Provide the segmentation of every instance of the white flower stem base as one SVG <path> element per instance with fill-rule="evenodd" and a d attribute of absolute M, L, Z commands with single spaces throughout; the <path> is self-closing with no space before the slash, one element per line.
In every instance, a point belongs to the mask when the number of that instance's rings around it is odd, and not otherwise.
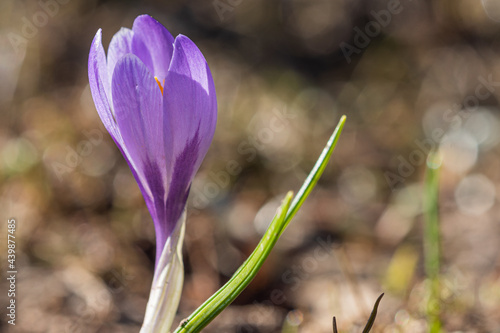
<path fill-rule="evenodd" d="M 184 236 L 186 216 L 186 210 L 184 210 L 173 233 L 167 241 L 162 252 L 160 259 L 157 265 L 146 310 L 145 318 L 140 333 L 144 333 L 169 332 L 178 307 L 183 286 L 184 272 L 182 257 L 182 247 Z"/>

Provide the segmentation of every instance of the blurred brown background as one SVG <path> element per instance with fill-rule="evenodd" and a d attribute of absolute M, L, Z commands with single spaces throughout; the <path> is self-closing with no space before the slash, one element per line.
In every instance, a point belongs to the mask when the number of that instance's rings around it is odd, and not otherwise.
<path fill-rule="evenodd" d="M 331 318 L 335 314 L 341 332 L 360 332 L 379 293 L 385 292 L 374 332 L 425 332 L 425 277 L 422 258 L 422 183 L 427 149 L 439 146 L 444 157 L 440 194 L 443 246 L 442 280 L 443 320 L 447 332 L 500 332 L 499 207 L 496 194 L 499 182 L 500 6 L 497 0 L 349 0 L 313 0 L 107 1 L 57 0 L 26 1 L 0 0 L 0 190 L 2 275 L 7 269 L 6 249 L 7 219 L 13 216 L 17 222 L 17 326 L 6 324 L 7 284 L 3 274 L 1 284 L 2 332 L 138 332 L 142 321 L 154 267 L 154 228 L 138 188 L 126 164 L 98 118 L 88 87 L 87 60 L 90 44 L 97 29 L 102 28 L 105 48 L 121 26 L 131 27 L 135 16 L 148 12 L 175 34 L 188 35 L 202 50 L 212 70 L 218 94 L 219 116 L 215 139 L 192 188 L 185 244 L 186 279 L 176 325 L 224 283 L 252 250 L 287 190 L 298 190 L 342 114 L 349 118 L 331 162 L 315 191 L 289 227 L 252 285 L 207 328 L 205 332 L 331 332 Z"/>

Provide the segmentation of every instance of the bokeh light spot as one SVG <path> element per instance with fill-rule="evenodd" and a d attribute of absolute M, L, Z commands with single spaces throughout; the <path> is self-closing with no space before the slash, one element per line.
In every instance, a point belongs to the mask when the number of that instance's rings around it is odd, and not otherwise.
<path fill-rule="evenodd" d="M 460 211 L 470 215 L 481 215 L 490 209 L 493 205 L 495 200 L 496 194 L 495 188 L 492 182 L 486 177 L 480 174 L 476 174 L 465 177 L 459 184 L 455 191 L 455 200 Z"/>

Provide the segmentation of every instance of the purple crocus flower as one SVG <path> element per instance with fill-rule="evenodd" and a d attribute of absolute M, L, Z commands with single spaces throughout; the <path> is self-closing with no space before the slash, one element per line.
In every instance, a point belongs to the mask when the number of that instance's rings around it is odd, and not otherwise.
<path fill-rule="evenodd" d="M 155 277 L 145 320 L 155 321 L 164 314 L 158 308 L 164 306 L 158 303 L 177 303 L 176 299 L 162 300 L 167 284 L 178 291 L 179 287 L 178 276 L 182 270 L 179 249 L 183 233 L 183 215 L 191 183 L 210 145 L 216 125 L 217 105 L 214 85 L 210 70 L 202 54 L 195 44 L 186 36 L 180 35 L 174 39 L 165 27 L 148 15 L 141 15 L 135 19 L 132 29 L 122 28 L 111 40 L 106 58 L 101 39 L 101 29 L 96 33 L 89 54 L 88 71 L 91 92 L 100 118 L 126 160 L 140 188 L 155 225 L 156 235 L 156 260 Z M 167 310 L 175 314 L 176 308 Z M 175 278 L 177 282 L 169 281 Z"/>

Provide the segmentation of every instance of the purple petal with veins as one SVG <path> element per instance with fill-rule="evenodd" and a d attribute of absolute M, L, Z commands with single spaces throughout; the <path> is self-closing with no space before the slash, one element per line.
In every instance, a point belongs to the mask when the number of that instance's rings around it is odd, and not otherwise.
<path fill-rule="evenodd" d="M 175 228 L 185 208 L 192 180 L 199 168 L 213 138 L 217 117 L 217 104 L 213 79 L 204 57 L 195 44 L 187 37 L 180 35 L 174 39 L 165 27 L 148 15 L 140 15 L 134 22 L 132 29 L 123 28 L 115 34 L 110 43 L 107 58 L 101 40 L 101 29 L 95 36 L 89 55 L 89 83 L 96 108 L 103 123 L 125 158 L 140 188 L 154 222 L 156 234 L 156 264 L 165 245 Z"/>

